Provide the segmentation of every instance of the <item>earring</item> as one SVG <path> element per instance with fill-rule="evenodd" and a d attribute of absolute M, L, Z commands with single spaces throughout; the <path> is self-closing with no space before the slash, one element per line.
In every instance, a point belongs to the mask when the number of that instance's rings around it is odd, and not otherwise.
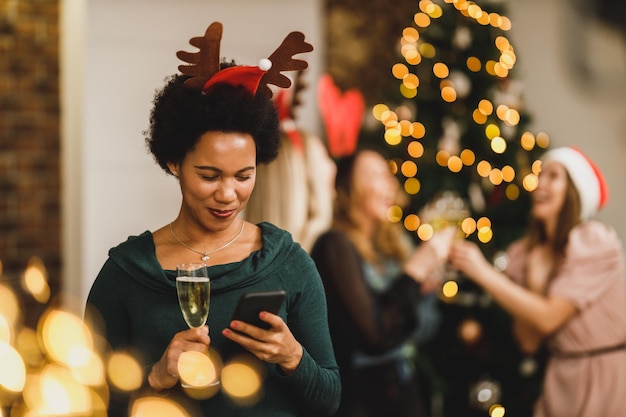
<path fill-rule="evenodd" d="M 170 172 L 175 176 L 178 176 L 178 171 L 176 170 L 174 170 Z"/>

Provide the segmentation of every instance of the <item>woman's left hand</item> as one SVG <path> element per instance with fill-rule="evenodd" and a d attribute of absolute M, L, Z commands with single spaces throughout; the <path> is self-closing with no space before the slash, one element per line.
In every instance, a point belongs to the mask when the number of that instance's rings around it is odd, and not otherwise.
<path fill-rule="evenodd" d="M 267 312 L 260 312 L 260 318 L 271 325 L 270 330 L 266 330 L 244 322 L 235 320 L 231 321 L 230 328 L 222 330 L 222 333 L 225 337 L 237 343 L 256 356 L 260 360 L 270 363 L 277 363 L 285 374 L 293 373 L 297 368 L 302 358 L 303 353 L 303 349 L 299 342 L 294 337 L 289 328 L 280 316 Z"/>

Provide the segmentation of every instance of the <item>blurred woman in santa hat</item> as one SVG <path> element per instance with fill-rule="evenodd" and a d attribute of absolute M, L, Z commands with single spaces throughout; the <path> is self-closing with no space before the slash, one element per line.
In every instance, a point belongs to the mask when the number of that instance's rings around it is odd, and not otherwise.
<path fill-rule="evenodd" d="M 514 333 L 521 349 L 528 353 L 536 352 L 543 343 L 549 353 L 542 393 L 535 406 L 534 417 L 623 417 L 626 406 L 626 361 L 626 301 L 624 252 L 620 240 L 612 228 L 591 217 L 607 203 L 608 192 L 604 178 L 596 165 L 577 148 L 563 147 L 550 150 L 543 157 L 538 186 L 533 192 L 531 219 L 527 234 L 508 248 L 508 265 L 502 274 L 485 259 L 477 246 L 467 241 L 456 242 L 450 254 L 451 264 L 487 291 L 514 319 Z"/>

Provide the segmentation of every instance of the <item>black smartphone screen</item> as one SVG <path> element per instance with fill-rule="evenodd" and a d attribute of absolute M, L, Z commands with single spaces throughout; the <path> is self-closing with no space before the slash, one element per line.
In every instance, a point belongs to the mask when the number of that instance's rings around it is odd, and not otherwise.
<path fill-rule="evenodd" d="M 260 320 L 259 315 L 260 311 L 266 311 L 277 314 L 284 300 L 286 294 L 284 290 L 274 290 L 276 291 L 253 292 L 242 295 L 239 300 L 233 315 L 232 319 L 242 321 L 267 330 L 270 328 L 269 324 Z"/>

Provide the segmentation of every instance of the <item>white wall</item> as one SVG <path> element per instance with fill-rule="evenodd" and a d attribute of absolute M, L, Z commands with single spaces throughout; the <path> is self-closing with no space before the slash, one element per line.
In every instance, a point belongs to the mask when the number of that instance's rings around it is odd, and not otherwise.
<path fill-rule="evenodd" d="M 551 146 L 576 145 L 588 154 L 599 166 L 606 177 L 611 192 L 608 204 L 597 217 L 615 227 L 622 241 L 626 242 L 626 189 L 625 181 L 626 145 L 626 39 L 619 37 L 617 33 L 601 27 L 590 18 L 583 19 L 575 13 L 570 0 L 525 0 L 507 2 L 513 26 L 511 39 L 518 58 L 516 78 L 523 80 L 527 108 L 533 118 L 533 131 L 545 131 L 551 136 Z M 576 60 L 587 60 L 597 82 L 578 76 L 575 66 Z"/>
<path fill-rule="evenodd" d="M 108 249 L 132 235 L 148 229 L 153 230 L 171 221 L 177 214 L 179 199 L 176 181 L 161 171 L 144 148 L 143 130 L 147 128 L 150 105 L 154 90 L 161 86 L 165 76 L 177 71 L 176 50 L 193 50 L 188 43 L 189 38 L 202 34 L 210 22 L 218 20 L 225 24 L 220 54 L 244 64 L 253 64 L 270 54 L 290 30 L 301 30 L 317 49 L 307 57 L 311 65 L 308 81 L 315 80 L 322 67 L 321 0 L 241 0 L 233 1 L 199 0 L 65 0 L 64 91 L 64 220 L 65 290 L 84 297 L 107 256 Z M 572 78 L 571 63 L 567 53 L 579 49 L 569 49 L 584 26 L 572 25 L 568 0 L 526 0 L 522 2 L 507 2 L 513 24 L 512 39 L 518 58 L 518 78 L 524 82 L 526 103 L 534 119 L 533 130 L 549 132 L 554 146 L 577 144 L 601 165 L 606 175 L 613 194 L 608 206 L 599 217 L 615 226 L 622 240 L 626 242 L 625 198 L 623 179 L 626 144 L 626 93 L 618 82 L 606 92 L 598 88 L 584 89 L 581 80 Z M 307 92 L 300 115 L 304 127 L 319 132 L 312 86 Z M 626 53 L 624 48 L 610 53 L 616 62 Z M 615 44 L 615 38 L 600 38 L 600 45 Z M 80 36 L 83 29 L 85 33 L 84 46 L 71 36 Z M 626 75 L 618 66 L 617 79 L 626 80 Z"/>
<path fill-rule="evenodd" d="M 74 275 L 65 277 L 66 289 L 78 296 L 84 297 L 107 256 L 108 250 L 130 236 L 161 227 L 177 217 L 180 202 L 177 182 L 159 168 L 145 148 L 143 132 L 148 126 L 150 108 L 155 89 L 162 87 L 165 76 L 178 72 L 177 67 L 181 63 L 174 54 L 179 50 L 196 51 L 188 42 L 191 37 L 202 35 L 212 21 L 222 21 L 224 28 L 220 54 L 241 64 L 256 64 L 259 59 L 268 57 L 291 30 L 303 31 L 308 41 L 318 48 L 306 57 L 310 64 L 307 80 L 317 78 L 321 53 L 318 3 L 310 0 L 239 0 L 235 1 L 183 0 L 92 0 L 86 2 L 84 56 L 84 86 L 80 118 L 82 122 L 80 138 L 71 142 L 74 149 L 81 149 L 65 175 L 70 180 L 73 174 L 81 178 L 73 185 L 80 188 L 71 194 L 79 201 L 74 217 L 65 221 L 81 224 L 77 233 L 68 232 L 65 257 L 66 271 L 73 271 Z M 313 129 L 317 120 L 314 111 L 306 108 L 316 105 L 311 97 L 302 108 L 302 126 Z M 66 50 L 64 54 L 77 57 L 80 62 L 81 50 Z M 71 12 L 72 1 L 67 0 L 65 15 Z"/>

